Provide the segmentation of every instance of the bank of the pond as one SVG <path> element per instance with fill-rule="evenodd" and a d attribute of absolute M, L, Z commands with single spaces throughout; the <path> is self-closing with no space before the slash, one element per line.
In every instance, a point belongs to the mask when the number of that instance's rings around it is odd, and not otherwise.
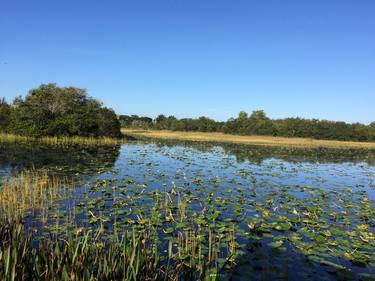
<path fill-rule="evenodd" d="M 195 132 L 170 131 L 168 130 L 148 130 L 136 129 L 122 128 L 122 133 L 127 136 L 138 138 L 149 138 L 158 139 L 177 140 L 186 141 L 209 142 L 231 143 L 266 146 L 299 147 L 304 148 L 318 148 L 322 147 L 327 148 L 354 149 L 375 149 L 375 142 L 361 142 L 343 141 L 323 140 L 319 140 L 304 138 L 290 138 L 266 136 L 244 136 L 219 133 Z"/>
<path fill-rule="evenodd" d="M 2 142 L 27 143 L 36 142 L 51 145 L 72 145 L 74 144 L 87 146 L 96 145 L 115 145 L 120 144 L 125 142 L 126 140 L 125 138 L 121 138 L 99 137 L 98 138 L 92 137 L 68 136 L 51 137 L 51 136 L 36 137 L 16 135 L 12 134 L 0 133 L 0 143 Z"/>

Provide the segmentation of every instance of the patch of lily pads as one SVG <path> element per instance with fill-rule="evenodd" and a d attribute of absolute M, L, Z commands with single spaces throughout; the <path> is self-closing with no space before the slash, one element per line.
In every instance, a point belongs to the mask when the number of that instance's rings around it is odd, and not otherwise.
<path fill-rule="evenodd" d="M 191 268 L 200 264 L 201 259 L 205 259 L 217 269 L 213 274 L 221 279 L 233 278 L 238 280 L 261 279 L 259 273 L 265 274 L 274 279 L 285 277 L 292 266 L 299 266 L 299 272 L 294 272 L 294 277 L 307 278 L 318 275 L 322 279 L 352 279 L 375 280 L 375 201 L 374 168 L 366 164 L 303 162 L 289 162 L 275 158 L 268 158 L 258 163 L 248 161 L 238 162 L 235 157 L 219 147 L 212 147 L 203 151 L 187 146 L 167 146 L 143 143 L 122 145 L 120 156 L 110 172 L 97 169 L 97 175 L 80 182 L 72 197 L 63 199 L 58 206 L 52 206 L 47 224 L 42 226 L 61 236 L 65 230 L 61 225 L 68 225 L 75 231 L 102 229 L 103 235 L 111 235 L 134 229 L 140 232 L 152 233 L 162 259 L 166 262 L 173 256 L 177 266 Z"/>

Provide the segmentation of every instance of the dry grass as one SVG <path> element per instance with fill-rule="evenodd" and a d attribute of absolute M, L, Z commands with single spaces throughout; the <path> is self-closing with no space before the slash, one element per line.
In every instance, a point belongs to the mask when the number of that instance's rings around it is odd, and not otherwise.
<path fill-rule="evenodd" d="M 105 137 L 96 138 L 92 137 L 81 137 L 77 136 L 67 137 L 29 137 L 17 135 L 10 134 L 0 133 L 0 142 L 15 142 L 23 143 L 38 142 L 50 145 L 64 145 L 62 146 L 76 144 L 85 146 L 100 145 L 115 145 L 124 142 L 124 139 L 120 139 Z"/>
<path fill-rule="evenodd" d="M 266 136 L 243 136 L 220 133 L 189 132 L 172 131 L 164 130 L 151 130 L 129 129 L 122 128 L 122 134 L 137 137 L 174 140 L 189 141 L 212 142 L 232 143 L 252 145 L 271 146 L 293 147 L 310 148 L 326 147 L 327 148 L 354 149 L 375 149 L 375 142 L 360 142 L 344 141 L 322 140 L 318 140 L 306 138 L 290 138 Z"/>

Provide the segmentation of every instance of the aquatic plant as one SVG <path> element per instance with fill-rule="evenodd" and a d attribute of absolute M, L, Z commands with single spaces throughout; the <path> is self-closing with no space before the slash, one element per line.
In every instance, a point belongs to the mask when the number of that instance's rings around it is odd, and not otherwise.
<path fill-rule="evenodd" d="M 66 179 L 61 179 L 55 176 L 49 175 L 47 171 L 25 171 L 15 176 L 7 178 L 1 182 L 0 189 L 0 219 L 12 222 L 13 221 L 21 220 L 29 213 L 40 212 L 44 216 L 52 202 L 58 198 L 67 195 L 68 190 L 67 185 L 70 184 Z"/>
<path fill-rule="evenodd" d="M 331 178 L 319 170 L 322 165 L 311 162 L 297 162 L 293 164 L 274 159 L 263 160 L 259 165 L 249 162 L 237 163 L 233 157 L 215 146 L 199 154 L 195 148 L 177 146 L 173 147 L 141 144 L 126 144 L 115 167 L 110 171 L 99 170 L 96 176 L 72 188 L 60 189 L 49 200 L 42 194 L 44 214 L 37 209 L 40 204 L 36 197 L 34 207 L 18 215 L 23 218 L 12 222 L 12 212 L 4 213 L 3 230 L 5 234 L 1 250 L 2 275 L 12 279 L 12 272 L 23 272 L 17 266 L 19 259 L 26 265 L 32 262 L 25 257 L 30 256 L 34 263 L 22 273 L 26 278 L 58 280 L 63 279 L 90 280 L 149 280 L 227 280 L 236 276 L 256 280 L 262 275 L 273 279 L 286 278 L 292 266 L 301 267 L 295 278 L 308 279 L 318 275 L 322 278 L 346 280 L 370 279 L 374 277 L 375 263 L 375 202 L 371 191 L 375 187 L 373 169 L 363 164 L 352 164 L 323 166 L 335 176 Z M 12 245 L 10 237 L 16 237 L 20 242 Z M 9 234 L 11 230 L 20 229 L 20 234 Z M 125 254 L 120 250 L 125 248 L 130 251 Z M 18 259 L 11 259 L 14 251 Z M 36 272 L 34 264 L 42 268 Z"/>

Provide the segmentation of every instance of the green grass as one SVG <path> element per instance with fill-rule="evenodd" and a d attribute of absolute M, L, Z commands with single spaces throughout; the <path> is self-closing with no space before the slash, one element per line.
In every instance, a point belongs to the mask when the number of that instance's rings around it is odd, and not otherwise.
<path fill-rule="evenodd" d="M 50 216 L 54 216 L 49 207 L 55 202 L 66 197 L 69 189 L 66 182 L 51 176 L 44 172 L 33 171 L 22 173 L 5 180 L 0 185 L 0 280 L 142 280 L 179 280 L 183 275 L 189 280 L 216 280 L 215 274 L 218 270 L 219 248 L 221 238 L 208 228 L 199 225 L 196 230 L 193 225 L 177 232 L 176 237 L 172 236 L 172 230 L 164 229 L 164 233 L 167 237 L 166 244 L 162 245 L 158 237 L 160 213 L 151 214 L 147 217 L 138 217 L 137 221 L 129 221 L 126 227 L 117 227 L 114 220 L 113 225 L 114 231 L 107 232 L 104 226 L 104 221 L 91 212 L 90 223 L 95 227 L 91 228 L 80 227 L 74 222 L 56 226 L 57 231 L 53 231 L 53 226 L 47 224 Z M 187 217 L 185 213 L 186 202 L 179 200 L 177 202 L 171 201 L 171 195 L 166 191 L 163 200 L 159 202 L 163 215 L 183 225 Z M 27 217 L 37 220 L 35 213 L 43 214 L 39 216 L 44 229 L 36 229 L 24 226 Z M 228 243 L 228 256 L 224 259 L 229 265 L 236 247 L 233 234 Z M 172 215 L 175 205 L 178 211 L 177 215 Z"/>

